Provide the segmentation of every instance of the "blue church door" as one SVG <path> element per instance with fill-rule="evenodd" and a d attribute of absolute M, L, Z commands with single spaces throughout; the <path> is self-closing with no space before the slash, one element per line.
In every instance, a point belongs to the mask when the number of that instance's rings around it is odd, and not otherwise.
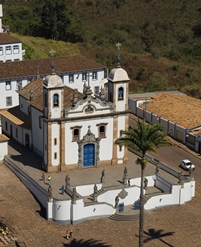
<path fill-rule="evenodd" d="M 84 164 L 82 165 L 87 166 L 94 166 L 94 158 L 95 160 L 94 154 L 95 148 L 94 144 L 87 144 L 85 145 L 84 146 Z"/>

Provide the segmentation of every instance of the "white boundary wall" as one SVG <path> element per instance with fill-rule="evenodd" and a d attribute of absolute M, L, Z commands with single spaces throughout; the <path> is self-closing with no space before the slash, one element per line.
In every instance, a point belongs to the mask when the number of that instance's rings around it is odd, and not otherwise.
<path fill-rule="evenodd" d="M 127 191 L 127 196 L 124 198 L 120 198 L 119 203 L 124 203 L 124 205 L 132 205 L 139 199 L 140 191 L 140 178 L 131 179 L 131 187 L 124 187 L 117 189 L 116 188 L 105 191 L 97 196 L 97 202 L 87 205 L 84 204 L 83 196 L 87 196 L 93 193 L 94 184 L 84 185 L 76 187 L 79 197 L 73 205 L 70 198 L 65 200 L 54 198 L 48 199 L 48 192 L 43 188 L 26 172 L 18 167 L 15 163 L 9 156 L 5 156 L 4 162 L 20 179 L 25 185 L 34 195 L 46 210 L 47 216 L 47 220 L 53 220 L 61 224 L 67 224 L 71 223 L 74 224 L 91 219 L 108 217 L 116 212 L 115 203 L 115 197 L 123 190 Z M 145 204 L 145 209 L 149 210 L 171 205 L 181 205 L 190 200 L 195 196 L 195 180 L 188 181 L 183 184 L 179 184 L 173 185 L 163 178 L 159 176 L 153 176 L 147 176 L 148 182 L 148 187 L 154 185 L 165 192 L 163 194 L 151 197 Z M 98 189 L 102 189 L 102 184 L 97 184 Z"/>

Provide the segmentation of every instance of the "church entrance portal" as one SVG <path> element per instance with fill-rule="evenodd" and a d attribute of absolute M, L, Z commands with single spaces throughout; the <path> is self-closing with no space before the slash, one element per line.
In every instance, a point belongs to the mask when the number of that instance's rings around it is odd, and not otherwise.
<path fill-rule="evenodd" d="M 85 145 L 84 146 L 84 161 L 83 163 L 84 167 L 89 166 L 94 166 L 95 150 L 94 144 L 87 144 Z"/>
<path fill-rule="evenodd" d="M 84 135 L 82 140 L 78 141 L 78 167 L 81 168 L 85 167 L 98 166 L 99 164 L 100 158 L 99 160 L 100 148 L 100 140 L 99 138 L 95 138 L 95 135 L 91 132 L 90 127 L 91 126 L 88 126 L 88 130 L 86 134 L 87 135 Z"/>

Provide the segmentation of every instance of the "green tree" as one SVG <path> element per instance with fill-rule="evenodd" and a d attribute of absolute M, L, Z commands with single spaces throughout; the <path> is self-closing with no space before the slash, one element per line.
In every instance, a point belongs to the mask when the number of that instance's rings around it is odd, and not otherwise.
<path fill-rule="evenodd" d="M 71 23 L 70 19 L 69 2 L 68 0 L 65 1 L 61 0 L 43 0 L 39 1 L 37 0 L 36 6 L 35 10 L 38 15 L 40 19 L 39 35 L 44 37 L 48 39 L 61 40 L 65 40 L 66 42 L 68 38 L 67 34 L 67 31 Z"/>
<path fill-rule="evenodd" d="M 153 151 L 155 152 L 157 148 L 164 146 L 166 146 L 171 145 L 170 141 L 166 138 L 168 134 L 162 131 L 162 126 L 159 124 L 148 124 L 143 120 L 139 120 L 137 123 L 137 127 L 132 127 L 130 126 L 128 130 L 122 132 L 123 137 L 117 139 L 116 142 L 119 146 L 126 146 L 131 148 L 141 153 L 141 156 L 137 158 L 136 163 L 140 165 L 141 167 L 141 176 L 140 199 L 140 210 L 139 233 L 139 247 L 143 247 L 143 241 L 144 221 L 144 217 L 143 219 L 144 211 L 144 203 L 143 199 L 144 195 L 143 183 L 144 179 L 144 172 L 146 165 L 148 161 L 146 157 L 146 153 L 149 151 Z"/>

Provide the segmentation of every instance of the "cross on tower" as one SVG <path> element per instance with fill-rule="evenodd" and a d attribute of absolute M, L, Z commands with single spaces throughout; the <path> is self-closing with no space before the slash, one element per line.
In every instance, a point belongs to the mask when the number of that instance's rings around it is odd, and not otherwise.
<path fill-rule="evenodd" d="M 54 54 L 57 52 L 55 50 L 51 49 L 49 53 L 51 54 L 51 57 L 54 57 Z"/>
<path fill-rule="evenodd" d="M 119 42 L 115 45 L 118 47 L 118 56 L 117 61 L 120 62 L 120 48 L 121 44 Z"/>
<path fill-rule="evenodd" d="M 54 69 L 54 54 L 57 52 L 55 50 L 51 49 L 49 53 L 51 54 L 52 59 L 52 63 L 51 68 Z"/>

